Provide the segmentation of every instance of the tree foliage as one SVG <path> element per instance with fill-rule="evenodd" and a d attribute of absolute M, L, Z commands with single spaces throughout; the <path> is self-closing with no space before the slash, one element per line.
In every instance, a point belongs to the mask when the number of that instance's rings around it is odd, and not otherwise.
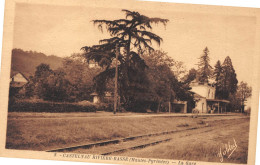
<path fill-rule="evenodd" d="M 67 79 L 65 79 L 65 74 L 63 71 L 59 70 L 54 71 L 50 69 L 49 65 L 47 64 L 40 64 L 36 69 L 33 82 L 34 82 L 34 93 L 40 98 L 51 101 L 64 101 L 69 100 L 69 95 L 70 97 L 72 90 L 73 92 L 73 87 L 72 87 Z"/>
<path fill-rule="evenodd" d="M 150 83 L 150 87 L 149 91 L 151 91 L 153 95 L 153 100 L 158 101 L 156 102 L 170 101 L 174 98 L 176 94 L 171 85 L 177 82 L 176 76 L 175 78 L 173 71 L 171 69 L 174 63 L 174 60 L 168 56 L 165 52 L 159 51 L 153 51 L 153 52 L 145 54 L 144 57 L 145 61 L 149 68 L 146 72 L 149 78 Z"/>
<path fill-rule="evenodd" d="M 87 46 L 82 48 L 85 52 L 85 57 L 88 62 L 92 61 L 96 62 L 99 66 L 103 68 L 103 71 L 101 72 L 94 78 L 95 82 L 96 91 L 101 95 L 105 92 L 106 88 L 105 83 L 114 78 L 115 70 L 115 66 L 112 64 L 116 56 L 116 52 L 120 53 L 118 58 L 119 62 L 119 68 L 118 66 L 119 74 L 118 80 L 119 86 L 119 92 L 121 99 L 125 106 L 128 106 L 128 104 L 133 103 L 139 98 L 136 95 L 138 91 L 143 92 L 147 91 L 147 79 L 145 75 L 145 68 L 147 67 L 144 61 L 141 57 L 142 53 L 147 50 L 150 51 L 154 50 L 151 43 L 157 43 L 159 46 L 162 41 L 161 37 L 151 32 L 152 28 L 152 24 L 157 24 L 161 23 L 165 26 L 168 21 L 167 19 L 155 18 L 150 18 L 141 14 L 138 12 L 126 10 L 122 10 L 125 14 L 125 19 L 109 20 L 93 20 L 94 25 L 96 25 L 103 32 L 104 28 L 110 34 L 111 38 L 100 40 L 99 45 Z"/>
<path fill-rule="evenodd" d="M 222 99 L 228 99 L 230 95 L 232 95 L 236 93 L 237 89 L 238 79 L 237 81 L 235 69 L 233 67 L 232 62 L 229 56 L 227 56 L 224 61 L 221 67 L 222 69 L 221 73 L 220 74 L 216 85 L 218 86 L 218 90 L 216 91 L 217 96 Z"/>
<path fill-rule="evenodd" d="M 216 98 L 222 98 L 221 95 L 220 88 L 221 90 L 221 76 L 223 73 L 221 72 L 223 72 L 221 64 L 222 63 L 218 60 L 215 66 L 213 76 L 214 74 L 215 79 L 216 89 Z"/>
<path fill-rule="evenodd" d="M 26 97 L 32 97 L 36 96 L 37 97 L 45 100 L 58 101 L 73 101 L 90 100 L 91 98 L 90 94 L 93 92 L 93 79 L 100 71 L 100 67 L 90 67 L 85 60 L 82 54 L 74 54 L 69 57 L 64 58 L 62 67 L 55 70 L 52 70 L 48 64 L 43 63 L 36 67 L 35 75 L 29 78 L 29 82 L 25 85 L 25 93 Z"/>
<path fill-rule="evenodd" d="M 89 65 L 87 63 L 82 55 L 83 54 L 74 54 L 69 57 L 66 57 L 63 61 L 62 71 L 66 74 L 64 78 L 68 80 L 73 87 L 74 89 L 71 93 L 71 98 L 74 98 L 75 101 L 87 100 L 91 100 L 90 95 L 93 91 L 93 87 L 94 83 L 93 81 L 94 77 L 102 70 L 98 67 L 92 67 Z"/>
<path fill-rule="evenodd" d="M 177 81 L 181 81 L 187 73 L 187 71 L 185 67 L 183 62 L 181 61 L 176 61 L 175 59 L 174 63 L 173 68 L 172 66 L 175 77 L 179 80 Z"/>
<path fill-rule="evenodd" d="M 198 81 L 202 83 L 208 83 L 208 81 L 211 76 L 212 68 L 210 64 L 209 51 L 207 47 L 203 50 L 203 53 L 201 57 L 198 59 L 200 60 L 198 64 L 198 72 L 197 77 L 198 75 Z"/>
<path fill-rule="evenodd" d="M 172 102 L 175 100 L 183 100 L 188 101 L 188 109 L 192 109 L 194 105 L 193 97 L 191 93 L 189 91 L 189 86 L 178 81 L 172 69 L 175 63 L 175 61 L 164 52 L 160 51 L 154 51 L 150 53 L 143 56 L 149 69 L 147 69 L 147 74 L 149 78 L 150 84 L 149 90 L 152 97 L 152 100 L 156 101 L 158 104 L 157 111 L 160 111 L 160 105 L 164 102 Z"/>
<path fill-rule="evenodd" d="M 238 86 L 236 96 L 240 101 L 242 105 L 241 106 L 242 112 L 244 112 L 244 108 L 245 102 L 250 96 L 251 98 L 252 92 L 252 87 L 251 87 L 245 82 L 241 81 Z"/>
<path fill-rule="evenodd" d="M 252 95 L 252 87 L 251 87 L 245 82 L 241 81 L 238 86 L 237 95 L 238 97 L 242 99 L 243 102 Z"/>
<path fill-rule="evenodd" d="M 185 84 L 189 84 L 194 80 L 196 80 L 197 76 L 197 70 L 193 68 L 189 70 L 188 74 L 187 74 L 182 78 L 182 82 Z"/>

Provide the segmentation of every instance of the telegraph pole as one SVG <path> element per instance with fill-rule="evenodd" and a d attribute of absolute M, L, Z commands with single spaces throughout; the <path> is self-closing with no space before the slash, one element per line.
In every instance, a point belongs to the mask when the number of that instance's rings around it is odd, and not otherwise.
<path fill-rule="evenodd" d="M 118 45 L 117 43 L 116 48 L 116 64 L 115 77 L 115 81 L 114 96 L 114 109 L 113 113 L 116 114 L 118 101 L 117 102 L 118 98 L 118 85 L 117 87 L 118 83 L 118 60 L 119 52 L 118 48 L 119 50 Z"/>

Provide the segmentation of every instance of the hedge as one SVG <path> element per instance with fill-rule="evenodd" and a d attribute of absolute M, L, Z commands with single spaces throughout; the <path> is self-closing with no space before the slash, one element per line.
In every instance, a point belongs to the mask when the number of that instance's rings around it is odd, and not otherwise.
<path fill-rule="evenodd" d="M 99 110 L 101 110 L 110 111 L 110 107 L 111 106 L 102 104 L 103 105 L 81 105 L 76 103 L 58 102 L 39 102 L 21 101 L 18 101 L 14 102 L 10 102 L 8 107 L 8 111 L 11 112 L 55 112 L 53 113 L 62 112 L 95 112 Z"/>

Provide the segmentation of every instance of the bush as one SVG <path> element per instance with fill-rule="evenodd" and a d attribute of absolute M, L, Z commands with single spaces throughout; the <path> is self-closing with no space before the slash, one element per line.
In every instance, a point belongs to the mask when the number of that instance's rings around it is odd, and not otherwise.
<path fill-rule="evenodd" d="M 113 111 L 113 103 L 95 103 L 85 100 L 83 101 L 78 102 L 79 105 L 86 106 L 95 106 L 98 111 L 111 111 L 109 112 Z"/>
<path fill-rule="evenodd" d="M 111 112 L 113 111 L 113 108 L 114 104 L 112 103 L 100 103 L 96 105 L 97 109 L 99 110 Z"/>
<path fill-rule="evenodd" d="M 127 111 L 136 112 L 138 112 L 143 113 L 147 111 L 147 109 L 150 109 L 155 112 L 157 110 L 158 104 L 158 103 L 150 101 L 136 101 L 132 102 L 127 105 L 123 105 Z"/>
<path fill-rule="evenodd" d="M 58 102 L 51 102 L 36 100 L 38 101 L 22 100 L 17 100 L 17 101 L 9 103 L 8 110 L 10 112 L 96 112 L 98 109 L 99 108 L 95 105 L 83 105 L 76 103 Z"/>

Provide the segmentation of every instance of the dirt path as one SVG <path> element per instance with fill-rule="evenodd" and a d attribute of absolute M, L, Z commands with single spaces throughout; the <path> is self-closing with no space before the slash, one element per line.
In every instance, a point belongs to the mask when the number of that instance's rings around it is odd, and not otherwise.
<path fill-rule="evenodd" d="M 104 112 L 100 111 L 102 112 L 92 113 L 28 113 L 18 112 L 20 113 L 14 112 L 10 112 L 8 115 L 8 120 L 25 120 L 34 119 L 43 120 L 64 119 L 80 119 L 84 118 L 93 119 L 98 118 L 102 119 L 102 118 L 106 119 L 117 118 L 136 118 L 157 117 L 190 117 L 194 115 L 190 113 L 183 114 L 185 113 L 167 113 L 157 114 L 151 113 L 153 114 L 143 113 L 118 113 L 115 115 L 110 112 Z M 222 116 L 229 117 L 244 117 L 243 115 L 228 113 L 230 114 L 198 114 L 199 117 L 224 117 Z"/>

